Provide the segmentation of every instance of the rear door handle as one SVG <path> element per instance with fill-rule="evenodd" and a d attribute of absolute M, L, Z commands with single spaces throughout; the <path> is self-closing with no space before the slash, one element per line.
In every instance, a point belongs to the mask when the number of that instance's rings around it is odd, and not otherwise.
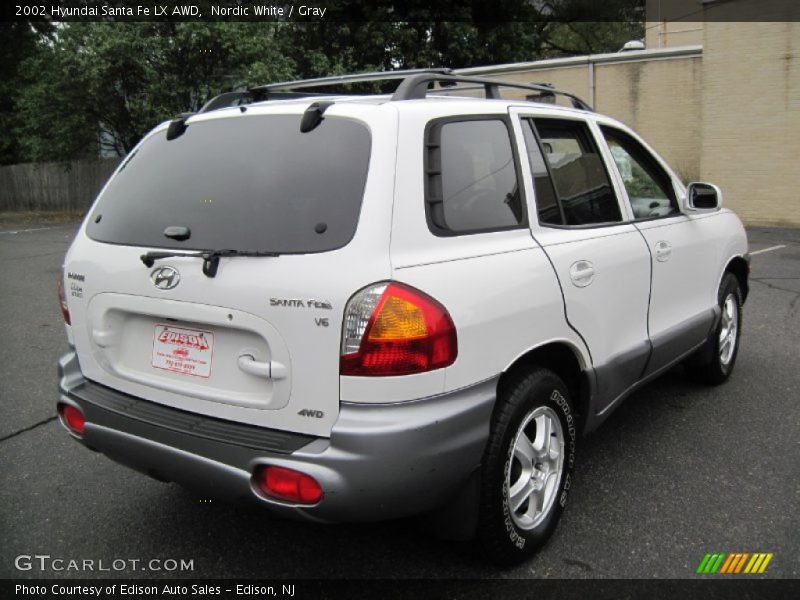
<path fill-rule="evenodd" d="M 666 241 L 658 241 L 655 245 L 655 254 L 656 260 L 660 262 L 664 262 L 668 260 L 671 256 L 672 249 L 670 244 Z"/>
<path fill-rule="evenodd" d="M 277 380 L 286 378 L 287 374 L 287 367 L 281 363 L 274 361 L 257 361 L 254 356 L 248 354 L 244 354 L 238 357 L 238 365 L 241 370 L 250 374 L 268 379 Z"/>
<path fill-rule="evenodd" d="M 584 260 L 579 260 L 572 264 L 570 268 L 570 276 L 573 284 L 578 287 L 585 287 L 592 283 L 595 273 L 594 267 L 591 262 Z"/>

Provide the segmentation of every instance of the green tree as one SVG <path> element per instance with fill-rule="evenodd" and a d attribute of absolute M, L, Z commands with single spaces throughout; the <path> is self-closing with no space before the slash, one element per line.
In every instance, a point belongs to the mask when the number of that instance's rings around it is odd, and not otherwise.
<path fill-rule="evenodd" d="M 280 25 L 249 23 L 190 23 L 70 23 L 59 28 L 55 40 L 41 39 L 38 50 L 23 64 L 31 79 L 17 97 L 19 120 L 17 134 L 27 159 L 38 161 L 63 159 L 95 154 L 98 150 L 125 155 L 154 124 L 182 112 L 196 110 L 212 96 L 236 85 L 247 85 L 290 77 L 295 70 L 292 60 L 279 50 L 275 37 Z"/>
<path fill-rule="evenodd" d="M 0 132 L 0 164 L 12 164 L 23 160 L 23 152 L 18 139 L 13 133 L 19 119 L 14 102 L 21 90 L 29 81 L 22 66 L 27 57 L 33 56 L 38 51 L 38 39 L 44 39 L 53 32 L 50 24 L 21 22 L 0 22 L 0 38 L 3 42 L 0 46 Z"/>

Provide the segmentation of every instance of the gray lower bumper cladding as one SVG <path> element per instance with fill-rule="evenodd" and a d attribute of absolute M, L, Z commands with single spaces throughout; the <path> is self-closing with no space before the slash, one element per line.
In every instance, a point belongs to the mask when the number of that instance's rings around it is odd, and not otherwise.
<path fill-rule="evenodd" d="M 261 504 L 281 515 L 325 522 L 359 522 L 404 517 L 432 510 L 459 493 L 479 465 L 487 439 L 496 390 L 496 380 L 490 380 L 465 389 L 409 403 L 364 405 L 343 404 L 329 439 L 251 426 L 189 413 L 131 396 L 84 379 L 73 351 L 59 361 L 60 402 L 79 407 L 87 420 L 82 443 L 114 460 L 160 480 L 172 481 L 213 497 Z M 313 506 L 289 504 L 263 495 L 251 482 L 253 471 L 262 465 L 274 465 L 295 469 L 316 478 L 323 490 L 323 499 Z"/>

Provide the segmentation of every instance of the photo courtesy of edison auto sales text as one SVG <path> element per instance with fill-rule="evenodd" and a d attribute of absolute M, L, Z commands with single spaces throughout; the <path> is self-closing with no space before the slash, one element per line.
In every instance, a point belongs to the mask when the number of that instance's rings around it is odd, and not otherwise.
<path fill-rule="evenodd" d="M 293 598 L 297 592 L 295 584 L 270 585 L 240 584 L 227 586 L 196 584 L 186 585 L 174 584 L 152 585 L 128 584 L 123 583 L 103 585 L 59 584 L 37 585 L 15 584 L 15 595 L 21 597 L 51 596 L 72 597 L 91 597 L 98 598 L 105 597 L 128 596 L 139 598 L 146 596 L 173 596 L 178 598 L 188 596 L 218 596 L 225 593 L 248 597 Z"/>

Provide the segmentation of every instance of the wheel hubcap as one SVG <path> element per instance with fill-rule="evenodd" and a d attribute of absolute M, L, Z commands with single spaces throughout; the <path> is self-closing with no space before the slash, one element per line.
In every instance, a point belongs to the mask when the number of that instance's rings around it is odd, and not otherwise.
<path fill-rule="evenodd" d="M 506 494 L 509 511 L 514 523 L 522 529 L 528 530 L 537 526 L 549 512 L 554 502 L 561 480 L 564 457 L 564 437 L 561 423 L 554 410 L 546 406 L 541 406 L 530 412 L 523 421 L 512 443 L 513 450 L 511 461 L 506 478 Z"/>
<path fill-rule="evenodd" d="M 734 294 L 729 294 L 726 298 L 722 308 L 720 333 L 719 334 L 719 355 L 721 364 L 727 366 L 730 362 L 734 353 L 737 339 L 738 325 L 738 305 Z"/>

